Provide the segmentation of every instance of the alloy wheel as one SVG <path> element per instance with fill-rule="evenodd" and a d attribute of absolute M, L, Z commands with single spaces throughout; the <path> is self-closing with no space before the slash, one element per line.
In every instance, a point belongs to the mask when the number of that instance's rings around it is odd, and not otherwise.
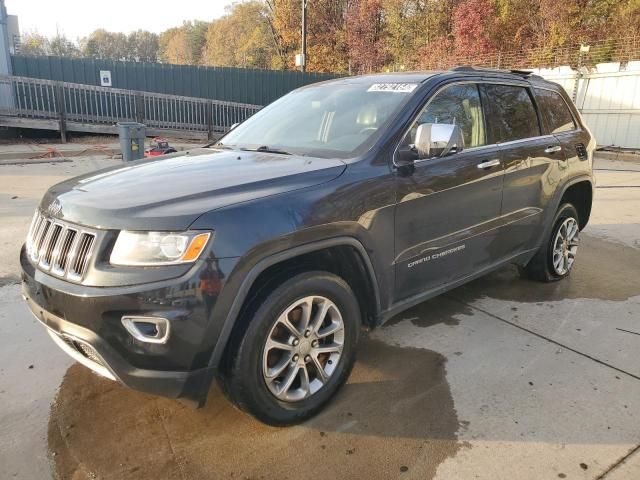
<path fill-rule="evenodd" d="M 334 373 L 342 355 L 345 336 L 345 329 L 341 312 L 331 300 L 322 296 L 309 296 L 298 300 L 285 309 L 275 322 L 268 335 L 263 350 L 263 378 L 270 392 L 280 400 L 290 402 L 301 401 L 316 393 L 325 386 Z"/>
<path fill-rule="evenodd" d="M 553 256 L 552 261 L 555 273 L 560 276 L 566 275 L 572 268 L 578 248 L 578 241 L 579 227 L 576 219 L 571 217 L 565 219 L 558 230 L 555 237 L 553 245 Z"/>

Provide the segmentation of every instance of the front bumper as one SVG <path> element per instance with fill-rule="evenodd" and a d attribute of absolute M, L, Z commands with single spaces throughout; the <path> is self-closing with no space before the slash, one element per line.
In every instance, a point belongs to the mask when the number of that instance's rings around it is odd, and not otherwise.
<path fill-rule="evenodd" d="M 21 256 L 23 297 L 35 317 L 46 327 L 49 334 L 58 346 L 77 361 L 103 376 L 119 382 L 128 387 L 149 393 L 183 400 L 200 405 L 204 402 L 215 371 L 207 361 L 211 354 L 210 345 L 202 345 L 215 301 L 197 294 L 191 296 L 184 294 L 197 288 L 200 271 L 196 268 L 186 276 L 162 285 L 152 284 L 121 288 L 101 288 L 72 285 L 35 269 L 22 250 Z M 131 336 L 121 323 L 122 315 L 159 315 L 172 321 L 172 334 L 167 344 L 157 345 L 141 342 Z"/>

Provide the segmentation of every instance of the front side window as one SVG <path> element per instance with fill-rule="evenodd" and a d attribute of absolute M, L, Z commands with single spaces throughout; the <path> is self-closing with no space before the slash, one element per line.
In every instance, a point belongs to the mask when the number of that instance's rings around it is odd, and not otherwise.
<path fill-rule="evenodd" d="M 451 124 L 459 126 L 463 135 L 465 149 L 486 145 L 486 130 L 477 84 L 463 84 L 451 86 L 440 92 L 429 102 L 417 118 L 409 133 L 411 139 L 407 142 L 412 144 L 418 126 L 425 123 L 438 124 Z"/>
<path fill-rule="evenodd" d="M 565 101 L 559 93 L 549 90 L 535 88 L 535 95 L 541 111 L 545 113 L 550 133 L 554 134 L 574 130 L 576 127 L 573 117 Z"/>
<path fill-rule="evenodd" d="M 484 86 L 487 100 L 492 105 L 492 114 L 490 118 L 492 129 L 493 143 L 500 143 L 540 136 L 540 127 L 537 114 L 528 90 L 524 87 L 508 85 L 489 84 Z"/>

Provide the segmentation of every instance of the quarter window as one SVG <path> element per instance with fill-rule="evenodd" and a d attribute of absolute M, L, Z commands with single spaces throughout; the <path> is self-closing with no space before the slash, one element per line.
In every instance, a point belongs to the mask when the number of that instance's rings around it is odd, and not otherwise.
<path fill-rule="evenodd" d="M 574 130 L 576 127 L 573 117 L 565 101 L 559 93 L 549 90 L 535 88 L 535 94 L 541 111 L 545 114 L 549 129 L 549 133 L 559 133 Z"/>
<path fill-rule="evenodd" d="M 465 84 L 463 85 L 455 85 L 447 88 L 432 99 L 418 117 L 410 132 L 413 140 L 417 126 L 427 123 L 451 124 L 458 125 L 462 131 L 465 148 L 481 146 L 486 144 L 486 136 L 484 118 L 477 85 L 473 84 Z"/>
<path fill-rule="evenodd" d="M 495 143 L 500 143 L 539 136 L 541 132 L 537 114 L 527 88 L 509 85 L 497 85 L 489 84 L 484 87 L 488 101 L 492 105 L 493 113 L 491 117 L 493 139 Z"/>

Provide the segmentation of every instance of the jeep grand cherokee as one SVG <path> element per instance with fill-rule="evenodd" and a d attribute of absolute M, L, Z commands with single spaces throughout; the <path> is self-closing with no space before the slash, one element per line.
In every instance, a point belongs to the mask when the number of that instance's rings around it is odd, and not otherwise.
<path fill-rule="evenodd" d="M 281 425 L 299 422 L 319 411 L 346 380 L 353 365 L 361 326 L 377 327 L 401 311 L 511 262 L 519 266 L 522 274 L 545 282 L 566 278 L 575 263 L 579 233 L 589 219 L 592 197 L 592 156 L 596 142 L 565 92 L 557 85 L 523 72 L 494 71 L 464 67 L 449 71 L 348 77 L 300 88 L 269 105 L 209 147 L 111 168 L 63 182 L 49 189 L 36 212 L 21 257 L 24 298 L 60 348 L 96 372 L 132 388 L 203 404 L 214 378 L 235 404 L 264 422 Z"/>

